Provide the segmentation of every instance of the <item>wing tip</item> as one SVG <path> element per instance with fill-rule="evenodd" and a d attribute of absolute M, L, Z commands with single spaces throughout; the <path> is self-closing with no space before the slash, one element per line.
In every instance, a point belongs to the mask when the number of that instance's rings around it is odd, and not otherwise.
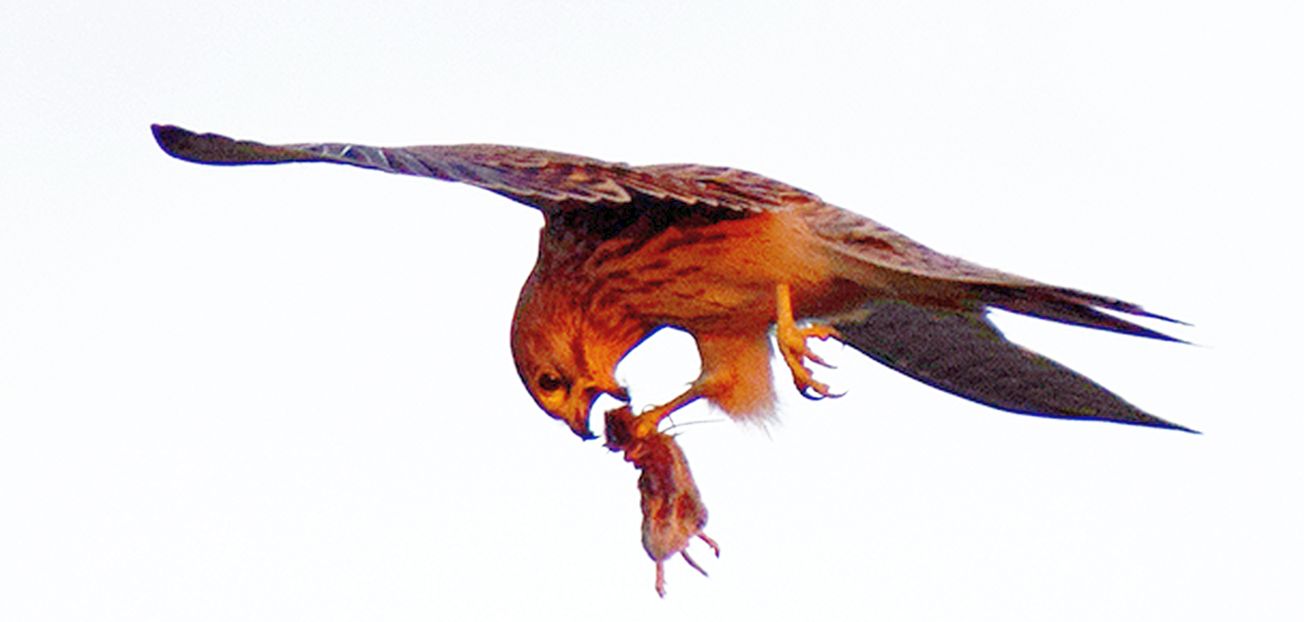
<path fill-rule="evenodd" d="M 1189 327 L 1194 326 L 1191 323 L 1171 317 L 1149 311 L 1139 306 L 1135 306 L 1131 309 L 1119 309 L 1122 311 L 1134 315 L 1153 319 L 1177 325 Z"/>
<path fill-rule="evenodd" d="M 170 156 L 186 161 L 207 164 L 235 164 L 249 159 L 240 157 L 237 142 L 229 137 L 213 134 L 202 134 L 170 124 L 151 124 L 151 131 L 159 147 Z"/>
<path fill-rule="evenodd" d="M 1128 333 L 1124 333 L 1156 340 L 1187 345 L 1192 345 L 1192 342 L 1157 331 L 1146 328 L 1144 332 Z"/>
<path fill-rule="evenodd" d="M 154 123 L 150 126 L 153 137 L 160 148 L 167 154 L 180 159 L 186 159 L 184 149 L 179 148 L 196 135 L 192 132 L 174 125 Z"/>
<path fill-rule="evenodd" d="M 1041 418 L 1074 421 L 1090 421 L 1146 428 L 1177 431 L 1197 435 L 1204 435 L 1201 431 L 1162 419 L 1139 410 L 1132 406 L 1126 405 L 1131 412 L 1108 414 L 1086 414 L 1077 412 L 1054 411 L 1043 409 L 1026 409 L 1005 407 L 987 403 L 983 404 L 997 410 Z M 978 401 L 966 396 L 959 396 L 972 401 Z"/>
<path fill-rule="evenodd" d="M 1163 333 L 1119 316 L 1123 314 L 1156 320 L 1183 326 L 1191 326 L 1189 323 L 1146 310 L 1139 305 L 1117 299 L 1063 287 L 1030 287 L 989 286 L 981 288 L 983 303 L 1013 312 L 1052 321 L 1163 341 L 1190 344 L 1186 340 Z"/>
<path fill-rule="evenodd" d="M 290 148 L 271 146 L 251 141 L 242 141 L 214 133 L 198 133 L 172 124 L 151 124 L 151 131 L 159 147 L 170 156 L 189 162 L 214 165 L 266 164 L 283 162 L 312 161 L 322 158 Z"/>
<path fill-rule="evenodd" d="M 1108 421 L 1119 423 L 1133 423 L 1141 426 L 1183 432 L 1195 435 L 1204 435 L 1201 431 L 1155 417 L 1150 421 L 1141 421 L 1133 422 L 1110 420 Z"/>

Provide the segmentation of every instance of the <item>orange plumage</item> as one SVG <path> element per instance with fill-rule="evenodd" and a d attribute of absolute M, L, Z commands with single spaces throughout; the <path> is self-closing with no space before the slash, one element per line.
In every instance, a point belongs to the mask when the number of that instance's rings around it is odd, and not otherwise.
<path fill-rule="evenodd" d="M 583 438 L 593 438 L 588 419 L 595 399 L 605 393 L 628 402 L 628 393 L 612 375 L 617 364 L 636 345 L 663 326 L 682 329 L 694 336 L 702 359 L 701 374 L 682 395 L 627 420 L 630 441 L 619 445 L 653 482 L 665 480 L 682 493 L 687 490 L 679 480 L 660 477 L 657 465 L 686 465 L 675 443 L 657 432 L 662 419 L 685 405 L 703 398 L 735 418 L 764 417 L 774 410 L 770 331 L 799 391 L 815 399 L 832 395 L 806 365 L 821 362 L 807 347 L 808 338 L 836 338 L 899 372 L 953 394 L 1006 411 L 1049 417 L 1096 420 L 1186 430 L 1141 410 L 1082 375 L 1007 340 L 984 316 L 993 307 L 1044 319 L 1156 339 L 1176 340 L 1107 312 L 1168 320 L 1130 303 L 1001 272 L 934 251 L 863 216 L 829 204 L 810 193 L 757 174 L 727 168 L 680 164 L 635 166 L 549 151 L 496 145 L 423 146 L 387 148 L 341 143 L 315 143 L 276 146 L 154 125 L 155 139 L 169 155 L 210 164 L 334 163 L 471 184 L 539 209 L 545 217 L 536 266 L 522 289 L 511 331 L 512 351 L 522 382 L 541 408 Z M 657 460 L 636 458 L 640 443 L 669 452 Z"/>

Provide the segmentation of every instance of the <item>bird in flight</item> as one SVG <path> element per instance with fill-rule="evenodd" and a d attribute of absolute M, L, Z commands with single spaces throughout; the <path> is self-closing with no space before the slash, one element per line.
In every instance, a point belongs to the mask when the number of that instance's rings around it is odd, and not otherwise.
<path fill-rule="evenodd" d="M 812 399 L 837 396 L 813 375 L 810 364 L 825 364 L 808 346 L 808 339 L 835 339 L 901 373 L 939 389 L 1000 410 L 1036 416 L 1099 421 L 1194 431 L 1144 412 L 1083 375 L 1007 340 L 985 316 L 990 307 L 1063 323 L 1160 340 L 1180 341 L 1115 314 L 1175 322 L 1122 300 L 1036 281 L 939 253 L 868 218 L 824 202 L 818 196 L 758 174 L 730 168 L 686 164 L 632 165 L 537 149 L 485 144 L 385 148 L 347 143 L 264 144 L 155 124 L 152 131 L 163 151 L 185 161 L 221 165 L 324 162 L 471 184 L 540 210 L 544 217 L 536 263 L 521 291 L 511 329 L 511 349 L 521 381 L 540 408 L 584 439 L 591 439 L 590 410 L 603 393 L 628 403 L 628 391 L 614 378 L 615 367 L 628 352 L 663 326 L 681 329 L 694 337 L 700 356 L 700 374 L 680 396 L 637 414 L 619 410 L 621 448 L 649 482 L 672 493 L 643 493 L 661 506 L 670 498 L 698 500 L 681 451 L 657 428 L 668 414 L 703 399 L 738 420 L 761 420 L 773 414 L 775 398 L 770 362 L 774 352 L 770 332 L 799 392 Z M 657 563 L 683 548 L 705 523 L 705 510 L 659 524 L 645 509 L 645 534 L 672 533 L 675 537 L 645 537 L 645 547 Z"/>
<path fill-rule="evenodd" d="M 835 338 L 898 372 L 961 397 L 1013 413 L 1190 430 L 1146 413 L 1082 375 L 1005 339 L 984 314 L 992 307 L 1049 320 L 1167 341 L 1179 341 L 1101 310 L 1171 321 L 1122 300 L 1047 284 L 938 253 L 866 217 L 829 204 L 813 194 L 757 174 L 730 168 L 682 164 L 637 166 L 536 149 L 484 144 L 385 148 L 343 143 L 268 145 L 155 124 L 154 136 L 166 153 L 186 161 L 222 165 L 327 162 L 475 185 L 540 210 L 544 217 L 537 261 L 521 292 L 511 330 L 511 348 L 521 380 L 540 408 L 587 440 L 592 403 L 603 393 L 628 401 L 627 390 L 614 379 L 615 364 L 660 327 L 676 327 L 694 336 L 701 358 L 701 375 L 679 396 L 638 416 L 637 426 L 645 436 L 671 412 L 702 398 L 736 419 L 763 418 L 774 413 L 770 330 L 800 392 L 814 399 L 831 396 L 828 386 L 815 379 L 807 364 L 824 362 L 807 347 L 807 338 Z"/>

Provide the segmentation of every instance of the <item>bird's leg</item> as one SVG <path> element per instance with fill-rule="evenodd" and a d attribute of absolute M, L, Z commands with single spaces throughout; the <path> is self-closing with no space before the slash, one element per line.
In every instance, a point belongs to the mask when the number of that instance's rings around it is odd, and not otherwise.
<path fill-rule="evenodd" d="M 660 422 L 675 411 L 695 401 L 704 396 L 699 385 L 695 384 L 687 390 L 666 403 L 652 408 L 639 414 L 635 419 L 633 438 L 642 439 L 648 438 L 657 433 Z"/>
<path fill-rule="evenodd" d="M 805 364 L 806 360 L 827 367 L 832 367 L 807 347 L 807 339 L 813 337 L 822 340 L 841 336 L 833 327 L 822 324 L 815 324 L 805 327 L 798 327 L 793 314 L 790 289 L 787 283 L 776 285 L 776 336 L 780 352 L 793 376 L 794 383 L 803 396 L 815 400 L 827 397 L 839 397 L 843 394 L 832 393 L 827 385 L 814 379 L 813 373 Z"/>

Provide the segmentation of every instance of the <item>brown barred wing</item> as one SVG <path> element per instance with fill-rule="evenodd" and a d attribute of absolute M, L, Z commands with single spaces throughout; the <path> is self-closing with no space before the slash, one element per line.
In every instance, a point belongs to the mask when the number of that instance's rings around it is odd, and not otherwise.
<path fill-rule="evenodd" d="M 1032 279 L 993 269 L 935 251 L 896 231 L 858 214 L 832 205 L 820 203 L 811 205 L 799 211 L 806 225 L 827 244 L 827 249 L 849 265 L 858 264 L 915 278 L 915 287 L 923 291 L 933 291 L 945 296 L 957 296 L 965 300 L 1047 320 L 1167 341 L 1181 340 L 1104 312 L 1104 310 L 1176 323 L 1182 322 L 1149 311 L 1136 304 L 1114 298 L 1047 284 Z"/>
<path fill-rule="evenodd" d="M 314 143 L 271 145 L 209 133 L 203 134 L 170 125 L 151 126 L 160 148 L 181 160 L 214 165 L 278 164 L 292 162 L 322 162 L 343 164 L 397 174 L 425 177 L 478 186 L 548 212 L 633 203 L 643 197 L 679 205 L 756 212 L 782 208 L 793 194 L 788 187 L 761 176 L 725 168 L 672 165 L 639 167 L 546 150 L 501 145 L 479 144 L 381 147 L 344 143 Z"/>

